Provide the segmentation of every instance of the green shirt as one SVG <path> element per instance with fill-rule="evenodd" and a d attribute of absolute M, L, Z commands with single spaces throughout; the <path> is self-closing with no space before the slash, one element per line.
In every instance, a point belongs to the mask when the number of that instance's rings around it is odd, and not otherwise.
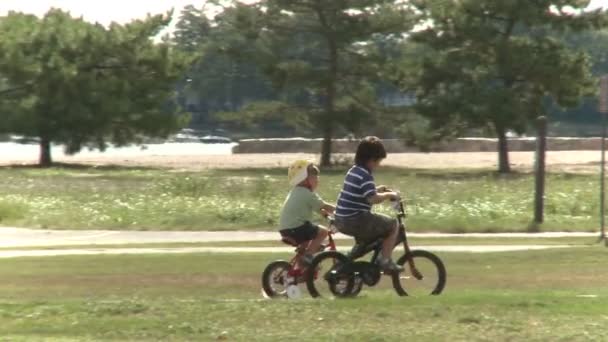
<path fill-rule="evenodd" d="M 296 228 L 311 220 L 314 212 L 319 212 L 324 203 L 319 195 L 305 187 L 297 186 L 289 193 L 282 207 L 280 218 L 280 229 L 285 229 Z"/>

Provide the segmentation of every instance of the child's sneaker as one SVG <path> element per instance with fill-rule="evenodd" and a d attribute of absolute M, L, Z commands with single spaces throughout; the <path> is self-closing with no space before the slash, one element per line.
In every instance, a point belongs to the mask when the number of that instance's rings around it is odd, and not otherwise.
<path fill-rule="evenodd" d="M 377 261 L 378 266 L 385 272 L 390 274 L 403 272 L 404 268 L 401 266 L 397 264 L 391 259 L 387 259 L 380 257 L 379 257 Z"/>

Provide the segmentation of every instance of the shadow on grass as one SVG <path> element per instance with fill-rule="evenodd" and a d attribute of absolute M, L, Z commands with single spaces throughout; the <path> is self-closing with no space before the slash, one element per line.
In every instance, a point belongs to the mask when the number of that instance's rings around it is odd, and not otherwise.
<path fill-rule="evenodd" d="M 489 178 L 499 180 L 512 180 L 531 177 L 534 174 L 530 172 L 514 171 L 505 175 L 494 170 L 486 169 L 432 169 L 404 168 L 388 167 L 378 172 L 380 173 L 389 174 L 400 174 L 406 176 L 413 176 L 421 178 L 440 180 L 474 180 L 482 178 Z"/>

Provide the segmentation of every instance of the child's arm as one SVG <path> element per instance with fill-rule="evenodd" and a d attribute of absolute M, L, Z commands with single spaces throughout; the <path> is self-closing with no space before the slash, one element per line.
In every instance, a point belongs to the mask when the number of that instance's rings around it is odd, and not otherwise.
<path fill-rule="evenodd" d="M 325 212 L 330 213 L 334 213 L 335 209 L 335 206 L 331 204 L 324 202 L 322 206 L 321 207 L 321 214 L 323 214 Z"/>
<path fill-rule="evenodd" d="M 335 206 L 324 201 L 321 198 L 318 194 L 314 193 L 312 197 L 311 195 L 313 211 L 315 211 L 319 213 L 319 214 L 323 216 L 327 216 L 328 212 L 330 214 L 334 212 L 335 210 Z"/>
<path fill-rule="evenodd" d="M 381 185 L 376 187 L 376 191 L 379 193 L 384 193 L 390 191 L 387 186 L 383 185 Z"/>
<path fill-rule="evenodd" d="M 398 193 L 394 192 L 386 192 L 384 193 L 378 193 L 374 195 L 367 198 L 368 202 L 371 204 L 378 204 L 388 200 L 398 200 L 400 196 L 399 195 Z"/>

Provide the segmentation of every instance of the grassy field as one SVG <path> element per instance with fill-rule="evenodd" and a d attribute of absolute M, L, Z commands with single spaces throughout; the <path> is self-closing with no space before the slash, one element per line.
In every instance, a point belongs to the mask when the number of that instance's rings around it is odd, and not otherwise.
<path fill-rule="evenodd" d="M 446 253 L 440 254 L 448 268 L 448 283 L 445 293 L 439 297 L 399 298 L 384 281 L 379 288 L 365 289 L 360 298 L 351 300 L 261 300 L 259 276 L 265 264 L 282 256 L 258 254 L 224 255 L 201 254 L 187 255 L 95 256 L 7 259 L 0 262 L 0 334 L 2 340 L 15 341 L 47 340 L 52 341 L 111 340 L 152 341 L 210 340 L 263 341 L 305 340 L 400 341 L 404 340 L 429 341 L 601 341 L 605 336 L 608 273 L 601 271 L 606 250 L 600 246 L 562 250 L 486 254 Z"/>
<path fill-rule="evenodd" d="M 280 207 L 288 190 L 283 169 L 210 170 L 197 173 L 150 169 L 55 168 L 46 170 L 31 168 L 0 168 L 0 225 L 48 228 L 93 229 L 187 230 L 275 229 Z M 376 181 L 401 190 L 410 201 L 410 231 L 478 232 L 527 231 L 530 226 L 533 202 L 533 177 L 529 174 L 516 174 L 504 177 L 489 171 L 430 171 L 386 168 L 377 173 Z M 593 231 L 597 228 L 598 198 L 598 177 L 591 175 L 551 174 L 547 178 L 546 222 L 541 230 Z M 345 168 L 322 172 L 320 193 L 327 201 L 334 202 L 340 189 Z M 380 206 L 378 211 L 390 213 L 390 207 Z"/>

